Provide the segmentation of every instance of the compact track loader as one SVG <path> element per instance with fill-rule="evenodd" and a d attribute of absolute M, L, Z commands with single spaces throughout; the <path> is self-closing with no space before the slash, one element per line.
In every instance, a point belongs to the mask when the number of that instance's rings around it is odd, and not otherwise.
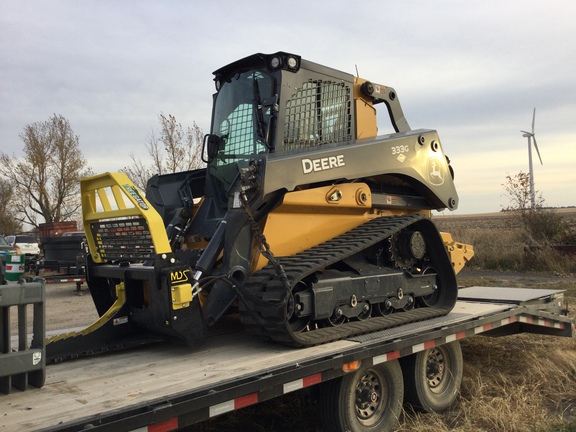
<path fill-rule="evenodd" d="M 244 328 L 255 335 L 293 346 L 307 346 L 443 315 L 452 309 L 457 299 L 456 273 L 473 254 L 472 247 L 454 242 L 449 235 L 441 235 L 430 220 L 430 210 L 457 209 L 458 198 L 453 181 L 453 171 L 435 130 L 409 128 L 395 90 L 306 60 L 282 51 L 271 55 L 255 54 L 214 71 L 216 88 L 210 133 L 204 139 L 203 156 L 207 168 L 153 177 L 149 180 L 145 197 L 123 173 L 108 173 L 81 180 L 84 227 L 89 247 L 86 270 L 87 282 L 101 319 L 85 330 L 51 339 L 46 352 L 51 361 L 163 339 L 177 339 L 192 345 L 200 342 L 208 331 L 223 315 L 237 313 Z M 376 106 L 385 106 L 395 132 L 378 136 Z"/>

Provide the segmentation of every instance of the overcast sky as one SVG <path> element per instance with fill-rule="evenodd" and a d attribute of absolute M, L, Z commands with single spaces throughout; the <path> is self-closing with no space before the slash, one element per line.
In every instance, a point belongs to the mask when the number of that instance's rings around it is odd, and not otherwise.
<path fill-rule="evenodd" d="M 158 114 L 173 114 L 185 128 L 195 122 L 209 133 L 213 70 L 252 53 L 292 52 L 309 60 L 355 74 L 380 84 L 396 88 L 410 127 L 436 129 L 455 170 L 460 206 L 456 214 L 496 212 L 509 203 L 502 186 L 507 175 L 528 171 L 527 139 L 519 131 L 531 128 L 532 110 L 536 108 L 536 135 L 544 166 L 534 160 L 536 188 L 549 206 L 576 206 L 576 4 L 573 0 L 361 1 L 109 1 L 40 1 L 0 0 L 0 152 L 21 155 L 23 144 L 19 136 L 26 124 L 48 120 L 55 113 L 65 116 L 80 139 L 81 150 L 95 172 L 115 171 L 130 163 L 130 154 L 146 156 L 145 143 L 152 129 L 158 128 Z"/>

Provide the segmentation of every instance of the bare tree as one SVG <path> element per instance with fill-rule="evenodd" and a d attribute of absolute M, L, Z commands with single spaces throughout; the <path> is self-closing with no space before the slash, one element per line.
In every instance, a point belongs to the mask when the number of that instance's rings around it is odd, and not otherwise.
<path fill-rule="evenodd" d="M 20 136 L 24 143 L 24 157 L 9 156 L 4 153 L 0 154 L 0 173 L 14 188 L 11 202 L 18 215 L 18 220 L 38 228 L 39 223 L 64 221 L 73 219 L 80 208 L 80 178 L 92 174 L 91 170 L 86 167 L 86 161 L 79 148 L 79 140 L 72 130 L 68 120 L 62 116 L 54 114 L 48 121 L 26 125 Z"/>
<path fill-rule="evenodd" d="M 12 199 L 14 188 L 9 182 L 1 178 L 0 179 L 0 234 L 4 235 L 17 233 L 22 230 L 22 226 L 21 222 L 17 220 L 17 213 L 14 208 L 12 203 Z"/>
<path fill-rule="evenodd" d="M 535 204 L 533 209 L 532 206 L 532 196 L 530 186 L 530 179 L 529 174 L 522 171 L 512 177 L 509 173 L 506 177 L 506 181 L 503 186 L 510 201 L 510 205 L 503 210 L 510 211 L 516 211 L 523 217 L 535 209 L 541 208 L 544 201 L 540 192 L 536 191 L 535 194 Z"/>
<path fill-rule="evenodd" d="M 120 169 L 125 172 L 138 187 L 144 190 L 148 179 L 155 174 L 164 174 L 190 170 L 202 167 L 201 152 L 204 132 L 195 122 L 185 130 L 173 115 L 165 116 L 162 112 L 159 116 L 160 128 L 159 135 L 153 129 L 149 136 L 146 148 L 152 161 L 151 165 L 146 165 L 134 155 L 129 156 L 133 164 Z"/>
<path fill-rule="evenodd" d="M 503 209 L 519 216 L 524 228 L 531 238 L 537 241 L 552 242 L 558 239 L 566 232 L 568 228 L 563 217 L 551 209 L 543 209 L 544 199 L 539 191 L 532 192 L 529 174 L 521 171 L 513 176 L 507 174 L 506 181 L 503 186 L 510 200 L 510 205 Z"/>

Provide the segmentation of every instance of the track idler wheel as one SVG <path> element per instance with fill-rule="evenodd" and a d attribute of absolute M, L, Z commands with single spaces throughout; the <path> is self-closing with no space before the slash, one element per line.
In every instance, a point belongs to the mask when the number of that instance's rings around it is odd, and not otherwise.
<path fill-rule="evenodd" d="M 339 326 L 346 322 L 347 321 L 347 317 L 346 317 L 341 309 L 336 309 L 332 315 L 327 320 L 328 325 L 334 327 Z"/>
<path fill-rule="evenodd" d="M 376 316 L 385 316 L 390 315 L 394 310 L 391 301 L 387 300 L 386 301 L 379 303 L 375 305 L 374 312 Z"/>
<path fill-rule="evenodd" d="M 305 314 L 306 305 L 304 299 L 305 297 L 299 294 L 303 294 L 309 290 L 308 286 L 303 282 L 301 281 L 294 286 L 287 305 L 287 316 L 289 325 L 292 331 L 297 333 L 305 330 L 310 323 L 311 318 L 310 314 Z"/>
<path fill-rule="evenodd" d="M 367 320 L 372 314 L 372 306 L 367 302 L 360 306 L 362 307 L 362 312 L 360 312 L 356 318 L 358 319 L 356 320 L 362 321 Z"/>
<path fill-rule="evenodd" d="M 430 307 L 436 305 L 441 295 L 441 288 L 438 284 L 438 277 L 437 279 L 437 283 L 434 287 L 434 293 L 427 296 L 419 297 L 417 300 L 418 305 L 422 307 Z M 430 266 L 429 268 L 425 269 L 422 274 L 437 274 L 436 270 Z"/>

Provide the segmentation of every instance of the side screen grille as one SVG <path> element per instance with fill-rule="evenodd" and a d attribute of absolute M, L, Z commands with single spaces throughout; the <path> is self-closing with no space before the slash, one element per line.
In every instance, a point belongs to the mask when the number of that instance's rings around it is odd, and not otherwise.
<path fill-rule="evenodd" d="M 287 103 L 286 108 L 284 145 L 287 150 L 321 145 L 336 142 L 343 142 L 351 139 L 351 92 L 350 87 L 344 84 L 318 80 L 304 83 Z"/>
<path fill-rule="evenodd" d="M 232 157 L 236 157 L 245 156 L 258 153 L 255 149 L 254 136 L 254 107 L 250 104 L 241 104 L 230 115 L 227 122 L 222 124 L 220 132 L 222 135 L 228 137 L 227 153 Z M 219 164 L 225 164 L 230 162 L 226 160 Z"/>
<path fill-rule="evenodd" d="M 91 223 L 91 230 L 97 248 L 97 252 L 102 259 L 112 261 L 122 261 L 139 262 L 143 261 L 154 253 L 154 249 L 152 239 L 148 225 L 144 218 L 138 218 L 134 219 L 130 219 Z"/>

